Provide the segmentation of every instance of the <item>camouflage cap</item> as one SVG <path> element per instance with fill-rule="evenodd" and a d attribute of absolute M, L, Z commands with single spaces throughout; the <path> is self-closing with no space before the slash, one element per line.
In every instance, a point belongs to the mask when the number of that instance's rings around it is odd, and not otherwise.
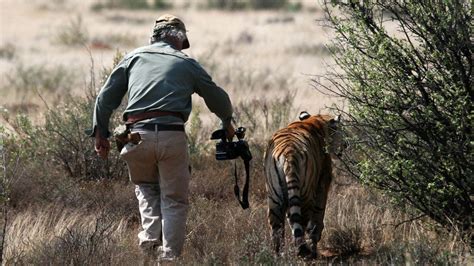
<path fill-rule="evenodd" d="M 186 29 L 185 25 L 182 20 L 175 16 L 170 14 L 166 14 L 161 16 L 155 21 L 155 24 L 153 30 L 154 33 L 158 31 L 167 27 L 175 27 L 181 30 L 186 34 Z M 189 48 L 190 46 L 187 36 L 183 44 L 183 49 Z"/>

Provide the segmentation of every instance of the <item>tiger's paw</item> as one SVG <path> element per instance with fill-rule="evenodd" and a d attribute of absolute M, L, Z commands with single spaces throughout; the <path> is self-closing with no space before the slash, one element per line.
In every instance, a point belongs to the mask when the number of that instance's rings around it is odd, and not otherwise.
<path fill-rule="evenodd" d="M 306 243 L 304 243 L 298 247 L 298 256 L 302 258 L 306 258 L 310 256 L 311 256 L 312 252 L 311 250 Z"/>

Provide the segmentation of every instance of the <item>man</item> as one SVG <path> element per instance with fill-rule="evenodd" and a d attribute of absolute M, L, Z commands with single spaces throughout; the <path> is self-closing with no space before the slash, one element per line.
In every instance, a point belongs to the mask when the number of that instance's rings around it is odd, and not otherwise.
<path fill-rule="evenodd" d="M 191 111 L 191 95 L 195 92 L 201 96 L 210 110 L 220 118 L 229 138 L 233 137 L 234 129 L 231 124 L 232 114 L 232 105 L 226 92 L 215 84 L 207 73 L 198 63 L 180 51 L 190 47 L 187 37 L 185 25 L 180 19 L 172 15 L 162 15 L 155 23 L 149 45 L 137 49 L 125 56 L 112 72 L 97 97 L 93 120 L 95 143 L 95 149 L 99 156 L 106 158 L 110 148 L 108 127 L 111 114 L 120 104 L 123 97 L 127 93 L 128 103 L 123 115 L 124 120 L 131 125 L 131 131 L 140 133 L 141 141 L 137 146 L 129 142 L 121 151 L 120 157 L 126 161 L 131 181 L 136 185 L 135 191 L 139 204 L 142 226 L 142 230 L 138 235 L 140 247 L 148 254 L 157 254 L 163 260 L 171 260 L 180 255 L 184 244 L 185 228 L 188 206 L 188 189 L 190 176 L 187 140 L 184 131 L 184 124 L 187 120 Z"/>

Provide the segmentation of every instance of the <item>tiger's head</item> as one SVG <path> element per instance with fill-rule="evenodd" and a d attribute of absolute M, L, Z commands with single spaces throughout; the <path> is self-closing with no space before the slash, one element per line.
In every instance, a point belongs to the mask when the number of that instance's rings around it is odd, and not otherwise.
<path fill-rule="evenodd" d="M 306 121 L 312 123 L 323 122 L 324 126 L 324 131 L 326 147 L 326 153 L 333 154 L 339 157 L 343 154 L 342 153 L 346 146 L 344 141 L 342 132 L 341 127 L 341 115 L 334 116 L 326 115 L 310 115 L 307 111 L 302 111 L 299 116 L 300 121 Z"/>

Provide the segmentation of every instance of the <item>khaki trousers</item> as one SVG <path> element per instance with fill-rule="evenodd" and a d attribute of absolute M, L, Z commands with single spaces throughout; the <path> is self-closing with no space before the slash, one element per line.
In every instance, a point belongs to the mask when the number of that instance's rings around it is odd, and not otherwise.
<path fill-rule="evenodd" d="M 158 246 L 162 243 L 162 257 L 175 257 L 180 255 L 184 244 L 187 213 L 189 205 L 188 200 L 189 181 L 190 179 L 188 147 L 185 132 L 177 131 L 161 131 L 133 130 L 140 133 L 142 140 L 138 145 L 128 144 L 122 149 L 120 156 L 127 164 L 131 181 L 136 185 L 135 192 L 138 200 L 142 226 L 142 230 L 138 235 L 140 247 L 147 249 L 151 246 Z"/>

